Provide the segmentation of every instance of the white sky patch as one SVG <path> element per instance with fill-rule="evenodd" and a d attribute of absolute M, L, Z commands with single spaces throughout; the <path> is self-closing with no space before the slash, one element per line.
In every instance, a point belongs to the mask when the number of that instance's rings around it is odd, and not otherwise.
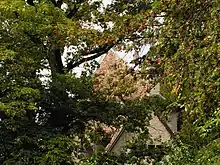
<path fill-rule="evenodd" d="M 103 32 L 105 29 L 101 27 L 102 26 L 91 22 L 87 23 L 89 22 L 84 22 L 80 25 L 84 28 L 87 29 L 94 29 L 100 32 Z M 105 22 L 106 25 L 108 30 L 111 29 L 112 29 L 113 25 L 114 25 L 113 22 L 109 21 L 110 22 Z"/>
<path fill-rule="evenodd" d="M 113 0 L 103 0 L 103 3 L 105 7 L 113 2 L 111 1 Z"/>
<path fill-rule="evenodd" d="M 166 14 L 162 12 L 161 15 L 161 17 L 154 18 L 161 24 L 164 23 L 164 17 L 162 17 Z"/>
<path fill-rule="evenodd" d="M 121 58 L 129 64 L 130 65 L 128 66 L 132 66 L 132 65 L 128 63 L 130 63 L 133 59 L 135 52 L 133 51 L 128 52 L 124 51 L 116 51 L 116 52 L 119 56 Z M 40 78 L 43 83 L 50 81 L 50 76 L 51 74 L 49 70 L 46 69 L 42 70 L 41 69 L 40 74 L 43 76 Z M 65 47 L 64 50 L 64 52 L 61 58 L 64 65 L 65 67 L 67 64 L 66 60 L 67 56 L 67 52 L 71 51 L 73 52 L 77 50 L 77 47 L 76 49 L 70 46 L 69 48 Z M 85 69 L 83 67 L 84 64 L 79 65 L 81 66 L 76 67 L 73 69 L 72 70 L 73 73 L 76 73 L 76 75 L 78 78 Z M 138 54 L 139 58 L 148 53 L 147 52 L 149 51 L 150 45 L 145 45 L 147 46 L 143 46 Z M 95 29 L 101 31 L 103 30 L 100 26 L 93 24 L 91 26 L 91 23 L 89 28 Z M 104 7 L 112 3 L 112 0 L 103 0 Z M 101 63 L 102 60 L 106 54 L 103 55 L 96 59 L 94 59 L 100 63 Z M 63 4 L 62 7 L 63 11 L 64 9 L 65 11 L 68 6 L 65 4 Z M 107 23 L 110 28 L 113 27 L 113 23 L 112 22 L 108 22 L 110 23 Z M 162 21 L 164 20 L 160 20 L 158 21 Z M 96 0 L 92 0 L 94 1 Z"/>
<path fill-rule="evenodd" d="M 94 29 L 100 32 L 103 32 L 104 30 L 101 26 L 94 23 L 88 22 L 90 23 L 85 23 L 85 22 L 81 24 L 82 28 L 89 29 Z"/>
<path fill-rule="evenodd" d="M 132 67 L 134 65 L 132 64 L 131 63 L 131 62 L 134 58 L 135 51 L 134 50 L 129 52 L 123 51 L 123 50 L 121 51 L 115 51 L 120 58 L 124 60 L 124 61 L 128 63 L 128 66 Z M 145 45 L 147 46 L 143 46 L 138 54 L 139 57 L 141 57 L 145 55 L 146 55 L 150 48 L 150 45 Z M 73 70 L 73 73 L 76 73 L 76 76 L 80 76 L 82 72 L 82 71 L 86 70 L 83 68 L 83 64 L 82 63 L 79 67 L 75 67 Z M 96 59 L 95 60 L 100 63 L 101 63 L 104 58 L 107 55 L 105 54 L 104 54 Z"/>
<path fill-rule="evenodd" d="M 77 74 L 76 75 L 76 76 L 80 76 L 83 70 L 84 71 L 86 70 L 83 68 L 83 64 L 82 64 L 79 66 L 74 68 L 72 72 Z M 95 30 L 103 31 L 103 28 L 102 27 L 95 24 L 93 24 L 88 28 L 97 29 Z M 103 3 L 104 7 L 108 7 L 106 6 L 112 3 L 112 0 L 103 0 Z M 101 56 L 96 59 L 96 61 L 100 62 L 99 63 L 101 62 L 103 58 L 106 54 L 105 54 Z M 113 23 L 112 22 L 108 22 L 107 25 L 109 28 L 113 27 Z M 87 26 L 86 24 L 83 25 Z M 92 0 L 95 1 L 97 0 Z M 129 57 L 128 58 L 129 60 Z"/>
<path fill-rule="evenodd" d="M 65 11 L 68 9 L 68 5 L 65 3 L 64 2 L 61 6 L 61 9 Z"/>
<path fill-rule="evenodd" d="M 38 72 L 40 73 L 36 73 L 39 74 L 40 77 L 39 78 L 41 81 L 43 85 L 47 85 L 48 81 L 49 83 L 51 79 L 51 70 L 47 69 L 42 69 Z M 46 61 L 42 61 L 43 63 L 47 63 L 45 67 L 49 67 L 49 63 L 46 59 Z"/>
<path fill-rule="evenodd" d="M 117 51 L 118 55 L 125 61 L 129 63 L 134 59 L 135 50 L 134 52 L 134 50 L 129 52 L 123 51 L 123 50 L 121 51 Z M 138 53 L 138 56 L 141 57 L 145 55 L 146 55 L 150 48 L 150 45 L 146 45 L 145 47 L 144 45 Z"/>

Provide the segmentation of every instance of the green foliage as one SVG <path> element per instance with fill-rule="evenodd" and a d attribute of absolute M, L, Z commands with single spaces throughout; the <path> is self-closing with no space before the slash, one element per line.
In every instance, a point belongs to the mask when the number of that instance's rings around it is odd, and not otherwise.
<path fill-rule="evenodd" d="M 118 102 L 111 100 L 106 100 L 105 97 L 94 92 L 93 79 L 91 75 L 98 66 L 96 62 L 88 62 L 89 65 L 85 66 L 85 71 L 79 78 L 71 71 L 76 67 L 88 61 L 94 60 L 107 52 L 113 47 L 121 46 L 123 49 L 132 50 L 131 46 L 127 44 L 130 41 L 137 51 L 141 46 L 140 37 L 144 40 L 143 36 L 147 36 L 148 31 L 143 30 L 155 19 L 149 20 L 146 19 L 150 12 L 149 2 L 145 2 L 133 1 L 130 5 L 124 1 L 118 0 L 104 8 L 102 1 L 96 1 L 92 2 L 88 0 L 67 1 L 41 0 L 32 1 L 18 0 L 12 2 L 9 0 L 0 0 L 0 133 L 0 164 L 73 164 L 74 160 L 72 153 L 76 154 L 77 160 L 83 152 L 88 150 L 95 141 L 100 138 L 89 138 L 87 130 L 92 129 L 93 123 L 99 123 L 118 127 L 126 121 L 117 117 L 122 116 L 126 119 L 127 126 L 134 130 L 138 127 L 143 127 L 143 122 L 148 117 L 151 112 L 142 105 L 136 102 L 129 102 L 124 105 Z M 48 72 L 48 76 L 45 76 L 44 72 Z M 137 7 L 134 11 L 132 5 Z M 143 42 L 148 42 L 148 38 Z M 72 47 L 72 51 L 68 50 Z"/>
<path fill-rule="evenodd" d="M 63 135 L 50 128 L 43 127 L 36 124 L 25 119 L 17 118 L 17 120 L 12 120 L 6 119 L 1 122 L 0 129 L 5 131 L 1 131 L 1 143 L 0 147 L 1 153 L 1 163 L 6 165 L 17 164 L 52 164 L 71 164 L 71 154 L 78 144 L 69 137 Z M 7 158 L 5 160 L 2 158 Z"/>
<path fill-rule="evenodd" d="M 159 36 L 158 45 L 153 48 L 151 52 L 162 58 L 163 72 L 163 83 L 167 85 L 168 92 L 174 99 L 177 104 L 184 105 L 185 109 L 182 120 L 183 120 L 182 128 L 177 138 L 179 142 L 174 145 L 169 156 L 167 164 L 218 164 L 218 159 L 216 159 L 219 155 L 216 149 L 218 148 L 215 141 L 219 138 L 218 122 L 219 120 L 219 98 L 220 94 L 219 73 L 219 23 L 217 14 L 216 14 L 219 9 L 219 1 L 190 1 L 186 0 L 176 2 L 172 1 L 163 2 L 163 8 L 170 12 L 165 12 L 164 23 L 167 25 L 163 27 Z"/>
<path fill-rule="evenodd" d="M 78 0 L 74 1 L 50 0 L 29 1 L 19 0 L 14 1 L 6 0 L 0 0 L 0 7 L 0 159 L 0 164 L 72 164 L 83 155 L 87 162 L 93 162 L 90 164 L 119 164 L 128 163 L 133 164 L 144 161 L 144 157 L 137 157 L 134 153 L 117 155 L 101 152 L 93 156 L 85 157 L 92 145 L 99 143 L 104 136 L 94 129 L 94 123 L 110 125 L 117 128 L 122 125 L 130 131 L 146 130 L 152 113 L 165 114 L 178 105 L 183 105 L 185 109 L 182 128 L 179 134 L 171 145 L 169 155 L 164 159 L 164 163 L 171 164 L 218 164 L 219 113 L 220 80 L 219 53 L 220 48 L 219 39 L 219 1 L 206 0 L 202 1 L 183 0 L 179 1 L 147 0 L 116 0 L 105 8 L 101 1 Z M 112 76 L 119 79 L 116 90 L 110 86 L 116 82 L 109 79 L 101 92 L 95 91 L 94 86 L 93 72 L 98 66 L 95 61 L 89 62 L 108 52 L 111 48 L 139 51 L 144 44 L 152 45 L 147 58 L 143 57 L 140 63 L 144 63 L 138 73 L 128 68 L 118 74 L 114 72 Z M 147 79 L 153 84 L 162 83 L 162 93 L 166 100 L 159 99 L 155 97 L 149 98 L 142 97 L 138 100 L 124 99 L 119 96 L 129 96 L 135 92 L 136 79 Z M 72 70 L 84 62 L 86 71 L 79 77 L 73 74 Z M 145 149 L 146 135 L 137 143 L 141 150 Z M 48 81 L 43 72 L 49 72 Z M 155 162 L 161 160 L 154 158 Z M 154 69 L 145 69 L 150 67 Z"/>

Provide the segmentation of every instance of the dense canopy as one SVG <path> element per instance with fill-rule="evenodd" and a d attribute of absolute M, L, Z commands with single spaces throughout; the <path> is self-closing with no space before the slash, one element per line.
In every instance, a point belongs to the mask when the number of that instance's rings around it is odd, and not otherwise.
<path fill-rule="evenodd" d="M 93 1 L 89 0 L 0 0 L 0 164 L 8 165 L 19 164 L 23 165 L 38 164 L 58 165 L 77 164 L 108 164 L 141 163 L 146 157 L 136 155 L 132 152 L 125 152 L 119 155 L 107 153 L 101 148 L 89 155 L 89 150 L 96 144 L 104 143 L 107 134 L 100 129 L 103 124 L 117 128 L 123 125 L 130 131 L 145 131 L 153 112 L 164 116 L 174 109 L 181 107 L 183 111 L 181 119 L 181 130 L 168 144 L 168 149 L 161 155 L 156 151 L 148 158 L 155 163 L 170 164 L 219 164 L 219 148 L 220 88 L 220 44 L 219 40 L 220 30 L 219 18 L 220 2 L 212 0 L 116 0 L 106 5 L 100 0 Z M 96 59 L 112 49 L 117 50 L 134 51 L 135 57 L 144 45 L 150 45 L 149 52 L 133 61 L 133 68 L 128 68 L 112 75 L 121 78 L 119 88 L 113 92 L 120 96 L 124 91 L 135 92 L 129 88 L 129 84 L 135 83 L 136 79 L 143 79 L 153 84 L 161 83 L 161 93 L 165 99 L 154 97 L 145 97 L 134 100 L 115 100 L 109 99 L 109 91 L 98 92 L 94 90 L 94 72 L 99 66 Z M 142 134 L 132 145 L 145 153 L 147 136 Z M 80 76 L 73 71 L 80 65 L 84 65 L 84 70 Z M 123 78 L 127 75 L 132 77 L 129 83 Z"/>

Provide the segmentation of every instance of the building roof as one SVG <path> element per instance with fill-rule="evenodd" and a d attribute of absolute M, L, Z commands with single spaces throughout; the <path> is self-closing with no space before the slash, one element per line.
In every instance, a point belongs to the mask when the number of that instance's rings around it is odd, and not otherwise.
<path fill-rule="evenodd" d="M 110 99 L 119 99 L 119 94 L 121 94 L 121 99 L 128 100 L 140 99 L 141 98 L 149 95 L 149 92 L 152 86 L 145 80 L 144 80 L 136 74 L 135 75 L 131 75 L 130 70 L 131 69 L 125 61 L 118 56 L 116 52 L 112 51 L 109 51 L 105 57 L 103 59 L 100 65 L 100 67 L 96 72 L 96 79 L 94 87 L 97 92 L 101 92 L 106 93 L 106 96 L 110 96 L 109 100 Z M 108 91 L 108 93 L 105 92 Z"/>
<path fill-rule="evenodd" d="M 106 151 L 111 152 L 114 147 L 118 142 L 121 137 L 125 132 L 125 131 L 124 127 L 122 127 L 115 132 L 107 146 L 105 147 Z M 158 116 L 154 116 L 154 119 L 152 119 L 153 122 L 153 120 L 157 122 L 157 124 L 160 123 L 166 130 L 168 134 L 168 136 L 164 138 L 163 136 L 162 142 L 164 142 L 168 140 L 168 138 L 173 136 L 174 134 L 173 132 L 167 123 L 162 119 Z M 157 136 L 153 138 L 156 139 L 160 137 L 162 135 L 161 130 L 155 130 L 155 128 L 151 128 L 153 129 L 149 129 L 149 133 L 151 136 L 155 136 L 155 135 L 154 135 L 152 134 L 156 134 L 156 135 Z M 160 141 L 159 143 L 155 141 L 156 146 L 157 145 L 161 143 Z M 150 127 L 151 126 L 153 125 L 151 121 Z M 158 132 L 155 133 L 155 131 L 156 131 Z"/>
<path fill-rule="evenodd" d="M 128 64 L 122 59 L 118 56 L 116 52 L 112 51 L 109 51 L 105 57 L 103 58 L 99 68 L 96 72 L 96 76 L 97 75 L 94 87 L 96 91 L 100 92 L 104 92 L 108 98 L 109 99 L 115 99 L 117 100 L 122 98 L 119 98 L 118 94 L 123 94 L 122 96 L 125 101 L 127 99 L 132 100 L 139 99 L 146 96 L 149 96 L 150 92 L 152 85 L 147 82 L 147 81 L 142 79 L 139 77 L 135 77 L 131 75 L 128 73 L 129 69 Z M 106 147 L 106 150 L 110 152 L 114 146 L 118 141 L 122 135 L 125 131 L 125 130 L 122 126 L 121 128 L 115 131 L 109 143 Z M 171 137 L 173 134 L 173 132 L 165 121 L 160 118 L 161 117 L 156 116 L 157 120 L 158 123 L 159 121 L 167 131 Z M 151 91 L 151 93 L 155 94 L 159 94 L 159 91 L 155 89 Z M 107 131 L 108 133 L 109 131 L 107 130 L 112 130 L 107 127 L 103 129 Z"/>
<path fill-rule="evenodd" d="M 126 62 L 120 58 L 116 52 L 111 50 L 104 56 L 104 57 L 100 62 L 100 66 L 98 70 L 97 69 L 96 74 L 100 74 L 109 72 L 109 71 L 113 69 L 111 68 L 115 66 L 114 65 L 121 63 L 124 65 L 126 65 Z"/>

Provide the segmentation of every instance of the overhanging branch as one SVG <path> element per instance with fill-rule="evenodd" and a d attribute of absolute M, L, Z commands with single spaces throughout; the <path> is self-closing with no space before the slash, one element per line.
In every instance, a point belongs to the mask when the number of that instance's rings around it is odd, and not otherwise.
<path fill-rule="evenodd" d="M 73 5 L 73 9 L 72 7 L 67 15 L 67 18 L 71 19 L 72 18 L 75 16 L 78 11 L 80 7 L 80 4 L 82 4 L 86 1 L 84 0 L 76 0 L 75 4 Z"/>
<path fill-rule="evenodd" d="M 87 61 L 89 61 L 95 59 L 108 52 L 115 44 L 111 43 L 113 44 L 105 44 L 105 45 L 98 48 L 94 49 L 90 51 L 86 51 L 81 53 L 82 56 L 85 56 L 90 54 L 94 54 L 94 55 L 87 57 L 82 58 L 77 61 L 70 61 L 67 65 L 67 71 L 69 71 L 74 68 Z"/>
<path fill-rule="evenodd" d="M 54 5 L 56 7 L 61 8 L 62 4 L 63 4 L 63 0 L 56 0 L 58 1 L 54 0 L 51 0 L 51 1 Z"/>

